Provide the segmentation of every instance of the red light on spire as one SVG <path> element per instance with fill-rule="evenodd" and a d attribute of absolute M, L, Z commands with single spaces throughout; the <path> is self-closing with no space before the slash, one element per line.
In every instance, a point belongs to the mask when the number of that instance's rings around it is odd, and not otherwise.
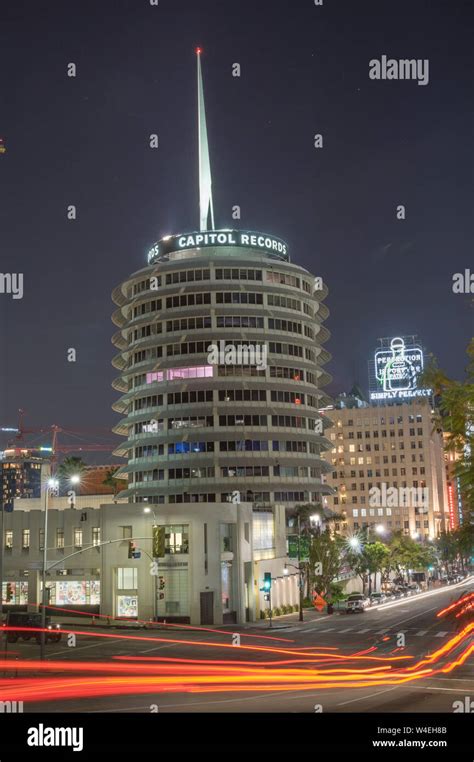
<path fill-rule="evenodd" d="M 201 54 L 202 50 L 202 48 L 201 47 L 197 47 L 196 50 L 196 54 Z"/>

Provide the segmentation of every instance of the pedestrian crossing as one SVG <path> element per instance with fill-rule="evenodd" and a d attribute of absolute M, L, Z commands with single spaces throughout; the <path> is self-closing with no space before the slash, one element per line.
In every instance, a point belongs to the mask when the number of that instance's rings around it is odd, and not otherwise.
<path fill-rule="evenodd" d="M 402 633 L 407 634 L 411 637 L 425 637 L 430 630 L 413 628 L 399 629 L 395 626 L 379 629 L 375 627 L 368 627 L 360 628 L 356 626 L 339 629 L 335 627 L 321 627 L 317 624 L 309 627 L 304 625 L 292 626 L 284 628 L 285 633 L 298 631 L 302 633 L 308 632 L 325 634 L 332 633 L 337 636 L 340 635 L 365 635 L 369 633 L 382 637 L 388 635 L 389 637 Z M 439 630 L 430 633 L 431 637 L 442 638 L 454 634 L 454 632 Z"/>

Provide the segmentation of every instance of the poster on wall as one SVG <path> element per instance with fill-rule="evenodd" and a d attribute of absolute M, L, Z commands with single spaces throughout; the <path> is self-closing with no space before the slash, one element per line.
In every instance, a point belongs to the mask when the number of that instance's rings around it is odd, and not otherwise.
<path fill-rule="evenodd" d="M 122 617 L 138 617 L 138 599 L 136 595 L 129 596 L 127 595 L 118 595 L 117 598 L 117 616 Z"/>
<path fill-rule="evenodd" d="M 89 583 L 89 603 L 92 605 L 100 605 L 100 580 L 91 580 Z"/>
<path fill-rule="evenodd" d="M 57 605 L 80 605 L 86 603 L 86 585 L 85 581 L 69 581 L 65 582 L 57 582 Z"/>

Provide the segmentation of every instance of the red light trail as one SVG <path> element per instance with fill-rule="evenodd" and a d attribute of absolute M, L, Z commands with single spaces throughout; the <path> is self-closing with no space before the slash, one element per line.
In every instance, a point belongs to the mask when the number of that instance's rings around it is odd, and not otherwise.
<path fill-rule="evenodd" d="M 192 659 L 168 657 L 149 657 L 121 656 L 110 662 L 14 661 L 0 660 L 0 670 L 40 673 L 40 677 L 9 678 L 1 682 L 2 700 L 53 701 L 110 696 L 158 693 L 213 693 L 232 692 L 316 690 L 334 688 L 356 688 L 376 686 L 400 685 L 436 675 L 449 673 L 464 663 L 474 651 L 472 640 L 474 623 L 469 623 L 462 631 L 452 637 L 434 652 L 409 666 L 401 662 L 414 660 L 412 656 L 375 656 L 373 648 L 355 654 L 325 653 L 317 649 L 281 648 L 249 645 L 237 647 L 227 643 L 210 643 L 198 641 L 121 635 L 122 640 L 154 641 L 226 649 L 287 657 L 283 659 L 258 662 L 245 661 Z M 116 634 L 94 633 L 94 637 L 116 638 Z"/>

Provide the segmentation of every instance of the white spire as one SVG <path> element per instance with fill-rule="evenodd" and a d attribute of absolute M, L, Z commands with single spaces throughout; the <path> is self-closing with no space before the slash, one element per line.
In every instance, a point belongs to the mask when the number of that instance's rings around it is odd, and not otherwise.
<path fill-rule="evenodd" d="M 198 107 L 198 131 L 199 153 L 199 185 L 200 207 L 200 230 L 204 231 L 209 229 L 214 230 L 214 218 L 212 196 L 212 185 L 209 152 L 205 111 L 203 87 L 200 58 L 201 48 L 196 48 L 197 60 Z M 211 228 L 208 227 L 209 217 L 209 211 L 211 220 Z"/>

